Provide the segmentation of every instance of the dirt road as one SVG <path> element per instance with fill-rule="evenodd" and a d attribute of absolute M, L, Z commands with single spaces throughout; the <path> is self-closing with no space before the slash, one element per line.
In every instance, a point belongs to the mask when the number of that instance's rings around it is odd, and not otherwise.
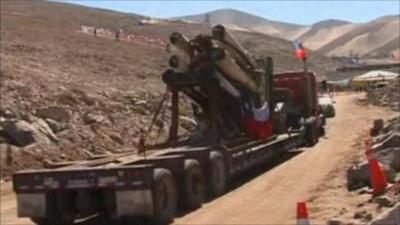
<path fill-rule="evenodd" d="M 308 200 L 317 193 L 324 193 L 325 181 L 334 173 L 342 169 L 341 163 L 355 154 L 352 145 L 357 137 L 366 132 L 374 118 L 386 118 L 391 114 L 380 108 L 359 106 L 355 104 L 356 95 L 336 96 L 336 117 L 328 121 L 327 132 L 327 137 L 322 139 L 315 147 L 311 148 L 288 161 L 266 172 L 225 195 L 206 204 L 201 208 L 175 220 L 175 224 L 293 224 L 295 220 L 295 212 L 296 202 Z M 7 183 L 2 185 L 1 208 L 1 225 L 30 224 L 29 220 L 16 219 L 15 197 L 10 190 L 11 186 Z M 330 200 L 335 198 L 324 198 L 328 200 L 319 204 L 326 205 L 334 210 L 343 207 Z M 319 214 L 318 221 L 322 220 L 323 214 Z"/>
<path fill-rule="evenodd" d="M 309 149 L 301 154 L 261 175 L 231 192 L 205 205 L 200 209 L 176 220 L 175 224 L 295 224 L 296 202 L 309 200 L 316 192 L 323 193 L 324 184 L 328 176 L 332 176 L 332 172 L 339 172 L 342 168 L 341 164 L 354 154 L 353 141 L 370 126 L 373 119 L 380 118 L 386 118 L 390 113 L 375 107 L 362 107 L 355 104 L 356 95 L 336 96 L 336 118 L 328 120 L 327 133 L 327 138 L 323 139 L 314 147 Z M 344 205 L 338 205 L 332 197 L 329 202 L 324 202 L 327 206 L 339 211 Z M 320 218 L 311 218 L 323 222 L 323 215 L 319 214 Z M 310 208 L 314 207 L 309 204 Z"/>

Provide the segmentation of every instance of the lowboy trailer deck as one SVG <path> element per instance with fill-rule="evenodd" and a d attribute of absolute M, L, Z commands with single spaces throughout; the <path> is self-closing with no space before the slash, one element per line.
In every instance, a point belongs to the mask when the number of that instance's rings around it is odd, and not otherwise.
<path fill-rule="evenodd" d="M 166 223 L 172 220 L 178 205 L 185 207 L 199 207 L 203 201 L 206 193 L 212 196 L 221 195 L 225 190 L 227 181 L 256 166 L 267 163 L 291 149 L 303 144 L 303 131 L 297 131 L 289 134 L 282 134 L 266 140 L 252 140 L 245 138 L 225 145 L 196 148 L 179 147 L 156 151 L 145 158 L 132 153 L 124 153 L 106 157 L 95 158 L 91 160 L 81 161 L 57 168 L 38 170 L 24 171 L 14 174 L 13 179 L 14 189 L 17 195 L 18 217 L 30 217 L 39 224 L 48 224 L 54 222 L 61 224 L 73 223 L 74 219 L 97 213 L 105 214 L 112 219 L 141 216 L 148 217 L 152 223 Z"/>

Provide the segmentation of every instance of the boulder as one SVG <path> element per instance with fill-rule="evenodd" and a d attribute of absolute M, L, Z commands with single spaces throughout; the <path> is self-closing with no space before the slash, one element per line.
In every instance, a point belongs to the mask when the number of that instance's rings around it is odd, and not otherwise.
<path fill-rule="evenodd" d="M 371 185 L 370 180 L 370 176 L 369 163 L 366 161 L 352 166 L 347 170 L 346 174 L 347 182 L 347 187 L 349 191 L 351 191 L 364 187 L 368 186 L 369 188 Z M 380 163 L 379 163 L 385 175 L 386 179 L 390 182 L 394 182 L 396 178 L 396 174 L 394 170 Z"/>
<path fill-rule="evenodd" d="M 86 105 L 91 106 L 95 105 L 96 103 L 96 97 L 94 95 L 88 94 L 83 94 L 85 95 L 81 95 L 79 99 L 85 103 Z"/>
<path fill-rule="evenodd" d="M 373 129 L 377 130 L 378 132 L 382 130 L 384 126 L 384 122 L 383 119 L 375 119 L 373 122 Z"/>
<path fill-rule="evenodd" d="M 383 207 L 391 207 L 395 204 L 394 203 L 387 195 L 383 195 L 381 196 L 380 196 L 373 198 L 373 202 L 375 202 L 380 208 Z"/>
<path fill-rule="evenodd" d="M 49 107 L 38 109 L 35 111 L 35 115 L 39 117 L 47 119 L 51 119 L 55 121 L 62 122 L 66 122 L 70 121 L 71 117 L 71 113 L 67 108 L 59 106 L 53 106 Z"/>
<path fill-rule="evenodd" d="M 53 132 L 56 133 L 62 130 L 63 128 L 63 126 L 58 122 L 54 120 L 50 119 L 45 119 L 46 122 Z"/>
<path fill-rule="evenodd" d="M 140 106 L 135 106 L 131 107 L 132 111 L 139 114 L 144 115 L 148 115 L 150 114 L 149 110 L 148 110 L 142 105 L 138 105 Z"/>
<path fill-rule="evenodd" d="M 145 106 L 145 108 L 148 104 L 146 100 L 138 100 L 132 103 L 136 106 Z"/>
<path fill-rule="evenodd" d="M 161 118 L 157 118 L 154 120 L 154 124 L 159 127 L 162 128 L 165 126 L 165 123 L 163 119 Z"/>
<path fill-rule="evenodd" d="M 377 152 L 383 149 L 388 148 L 400 147 L 400 132 L 395 132 L 383 140 L 381 142 L 374 145 L 372 147 L 375 152 Z"/>
<path fill-rule="evenodd" d="M 58 142 L 59 140 L 55 134 L 54 134 L 52 130 L 46 122 L 45 120 L 41 119 L 36 119 L 31 125 L 38 131 L 47 136 L 51 141 Z"/>
<path fill-rule="evenodd" d="M 128 91 L 122 94 L 125 98 L 130 98 L 135 99 L 139 98 L 139 94 L 134 91 Z"/>
<path fill-rule="evenodd" d="M 193 119 L 185 116 L 179 116 L 179 122 L 181 127 L 187 130 L 192 130 L 197 126 L 197 122 Z"/>
<path fill-rule="evenodd" d="M 78 104 L 79 104 L 79 102 L 77 98 L 71 93 L 67 90 L 59 94 L 58 93 L 57 99 L 58 97 L 58 102 L 63 105 L 67 105 L 74 106 Z"/>
<path fill-rule="evenodd" d="M 372 220 L 373 217 L 372 214 L 367 212 L 368 211 L 362 210 L 364 211 L 355 212 L 353 216 L 353 218 L 358 219 L 364 219 L 369 221 Z"/>
<path fill-rule="evenodd" d="M 388 120 L 388 121 L 384 127 L 383 130 L 383 132 L 387 132 L 393 130 L 400 130 L 400 118 L 396 117 L 393 118 Z"/>
<path fill-rule="evenodd" d="M 363 187 L 357 190 L 357 193 L 361 195 L 366 194 L 372 194 L 373 192 L 372 188 L 367 186 L 365 187 Z M 363 203 L 361 204 L 357 205 L 360 207 L 361 207 L 365 204 Z"/>
<path fill-rule="evenodd" d="M 19 116 L 20 116 L 21 119 L 30 123 L 34 121 L 35 117 L 35 115 L 34 117 L 31 113 L 27 112 L 21 112 Z"/>
<path fill-rule="evenodd" d="M 400 112 L 400 103 L 398 102 L 393 103 L 391 106 L 393 107 L 391 107 L 393 111 L 398 112 Z"/>
<path fill-rule="evenodd" d="M 383 141 L 393 134 L 394 133 L 391 129 L 390 131 L 383 133 L 380 134 L 372 138 L 372 142 L 375 143 L 379 143 Z"/>
<path fill-rule="evenodd" d="M 399 225 L 400 223 L 400 203 L 397 203 L 396 205 L 388 210 L 385 211 L 376 217 L 369 225 Z"/>
<path fill-rule="evenodd" d="M 101 122 L 105 120 L 106 118 L 102 115 L 94 113 L 92 113 L 88 112 L 84 114 L 83 119 L 84 123 L 89 124 Z"/>
<path fill-rule="evenodd" d="M 380 151 L 376 153 L 376 156 L 379 162 L 384 165 L 385 169 L 389 170 L 390 169 L 396 171 L 400 171 L 400 164 L 399 160 L 400 156 L 400 147 L 397 147 L 393 148 L 387 148 Z"/>
<path fill-rule="evenodd" d="M 388 182 L 393 183 L 396 181 L 396 177 L 397 177 L 396 171 L 389 166 L 385 166 L 381 164 L 381 168 L 382 168 L 386 178 Z"/>
<path fill-rule="evenodd" d="M 85 89 L 75 88 L 77 87 L 73 88 L 69 91 L 67 90 L 66 89 L 67 93 L 70 92 L 74 93 L 80 101 L 84 102 L 85 104 L 91 106 L 95 105 L 96 101 L 96 99 L 95 95 L 88 93 L 87 93 Z"/>
<path fill-rule="evenodd" d="M 384 123 L 383 119 L 377 119 L 373 121 L 373 126 L 370 131 L 370 135 L 373 136 L 377 136 L 382 129 L 383 129 Z"/>
<path fill-rule="evenodd" d="M 329 219 L 327 222 L 327 225 L 342 225 L 343 223 L 340 219 L 336 218 L 331 218 L 333 219 Z"/>
<path fill-rule="evenodd" d="M 346 173 L 347 183 L 347 187 L 349 191 L 355 190 L 366 186 L 370 186 L 369 169 L 368 162 L 365 162 L 351 166 Z"/>
<path fill-rule="evenodd" d="M 40 132 L 33 126 L 27 122 L 22 120 L 18 120 L 20 121 L 7 121 L 3 123 L 3 126 L 4 134 L 9 143 L 15 145 L 23 147 L 33 143 L 37 141 L 38 142 L 48 142 L 48 139 L 46 135 Z"/>
<path fill-rule="evenodd" d="M 3 129 L 4 135 L 8 143 L 13 144 L 19 146 L 25 146 L 35 142 L 34 134 L 33 134 L 32 130 L 35 130 L 34 129 L 30 124 L 25 121 L 7 121 L 3 122 Z"/>
<path fill-rule="evenodd" d="M 395 151 L 390 165 L 392 169 L 393 168 L 396 172 L 400 172 L 400 150 L 396 151 Z"/>
<path fill-rule="evenodd" d="M 16 114 L 12 111 L 9 109 L 4 109 L 0 108 L 0 116 L 1 116 L 8 119 L 15 118 L 16 118 Z"/>
<path fill-rule="evenodd" d="M 112 141 L 116 142 L 121 145 L 124 145 L 124 142 L 122 138 L 118 133 L 114 132 L 110 132 L 109 136 L 111 140 L 114 140 Z"/>

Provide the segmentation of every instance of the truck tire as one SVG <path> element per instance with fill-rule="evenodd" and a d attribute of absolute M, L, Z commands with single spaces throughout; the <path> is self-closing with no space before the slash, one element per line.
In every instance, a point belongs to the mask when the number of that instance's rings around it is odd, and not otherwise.
<path fill-rule="evenodd" d="M 172 221 L 177 210 L 177 192 L 175 180 L 173 174 L 169 170 L 162 168 L 158 168 L 154 170 L 153 177 L 153 199 L 154 213 L 150 220 L 151 224 L 158 225 L 168 224 Z"/>
<path fill-rule="evenodd" d="M 320 126 L 319 131 L 319 135 L 320 137 L 324 137 L 326 133 L 326 130 L 324 126 Z"/>
<path fill-rule="evenodd" d="M 213 151 L 211 152 L 210 153 L 210 173 L 208 183 L 208 189 L 211 196 L 218 196 L 224 193 L 226 185 L 226 172 L 224 160 L 223 155 L 219 152 Z"/>
<path fill-rule="evenodd" d="M 335 116 L 335 109 L 332 105 L 328 105 L 330 106 L 327 106 L 327 117 L 330 118 L 336 117 Z"/>
<path fill-rule="evenodd" d="M 315 145 L 318 141 L 318 128 L 315 122 L 308 124 L 306 124 L 305 137 L 305 139 L 307 146 L 311 147 Z"/>
<path fill-rule="evenodd" d="M 71 225 L 75 222 L 73 221 L 60 221 L 60 219 L 58 218 L 47 218 L 49 217 L 42 218 L 34 217 L 30 219 L 36 224 L 39 225 Z"/>
<path fill-rule="evenodd" d="M 205 198 L 205 180 L 203 172 L 201 167 L 198 161 L 191 159 L 189 159 L 184 161 L 184 172 L 185 170 L 184 179 L 184 187 L 183 185 L 184 197 L 183 202 L 185 207 L 189 209 L 200 208 Z"/>

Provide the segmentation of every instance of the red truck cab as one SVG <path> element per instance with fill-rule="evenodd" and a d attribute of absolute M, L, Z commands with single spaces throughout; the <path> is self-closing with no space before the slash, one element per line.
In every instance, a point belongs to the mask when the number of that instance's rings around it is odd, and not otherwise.
<path fill-rule="evenodd" d="M 317 143 L 320 135 L 324 133 L 322 113 L 318 104 L 318 96 L 316 76 L 315 73 L 311 72 L 304 73 L 304 71 L 293 71 L 289 72 L 277 73 L 273 75 L 274 80 L 273 84 L 274 96 L 274 107 L 280 103 L 285 102 L 286 106 L 286 112 L 287 118 L 285 118 L 287 128 L 305 126 L 305 137 L 307 145 L 311 146 Z"/>

